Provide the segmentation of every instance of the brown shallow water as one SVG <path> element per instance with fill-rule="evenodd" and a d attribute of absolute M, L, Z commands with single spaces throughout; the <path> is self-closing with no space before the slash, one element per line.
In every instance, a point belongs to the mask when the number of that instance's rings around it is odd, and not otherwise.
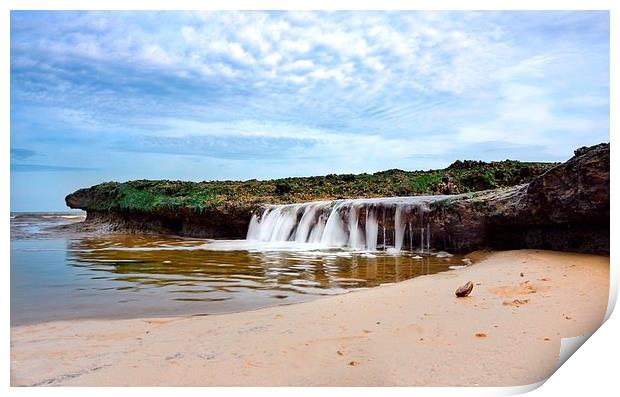
<path fill-rule="evenodd" d="M 397 282 L 421 275 L 444 271 L 463 264 L 462 257 L 456 256 L 419 255 L 412 252 L 354 252 L 337 249 L 329 250 L 298 244 L 265 244 L 241 241 L 220 241 L 162 236 L 124 235 L 69 235 L 46 231 L 40 224 L 59 220 L 50 218 L 35 219 L 28 222 L 29 230 L 36 229 L 37 233 L 23 232 L 22 227 L 12 222 L 11 257 L 11 324 L 19 324 L 73 318 L 123 318 L 187 314 L 200 315 L 248 310 L 269 306 L 299 302 L 325 295 L 330 295 Z"/>

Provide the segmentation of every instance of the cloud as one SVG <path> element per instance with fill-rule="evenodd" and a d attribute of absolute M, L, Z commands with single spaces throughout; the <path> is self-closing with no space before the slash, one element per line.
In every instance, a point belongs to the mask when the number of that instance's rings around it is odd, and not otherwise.
<path fill-rule="evenodd" d="M 11 164 L 10 169 L 11 172 L 74 172 L 91 171 L 96 170 L 93 168 L 82 167 L 64 166 L 46 165 L 34 164 Z"/>
<path fill-rule="evenodd" d="M 280 138 L 261 136 L 245 136 L 189 135 L 176 137 L 164 136 L 152 136 L 144 135 L 123 141 L 115 145 L 117 150 L 150 153 L 158 153 L 203 156 L 213 158 L 247 160 L 258 159 L 278 160 L 295 158 L 315 143 L 309 139 Z"/>
<path fill-rule="evenodd" d="M 453 148 L 452 144 L 439 142 L 431 138 L 416 139 L 415 143 L 403 138 L 386 138 L 373 133 L 354 134 L 282 123 L 263 123 L 249 120 L 237 122 L 217 123 L 201 123 L 177 120 L 156 136 L 150 135 L 130 137 L 114 142 L 111 147 L 115 151 L 127 152 L 173 154 L 205 157 L 249 162 L 254 160 L 285 164 L 298 161 L 317 162 L 340 169 L 343 165 L 362 170 L 365 164 L 378 164 L 396 159 L 410 159 L 416 156 L 444 155 Z"/>
<path fill-rule="evenodd" d="M 490 120 L 464 125 L 458 129 L 458 137 L 461 141 L 478 143 L 485 142 L 502 142 L 508 144 L 527 145 L 535 144 L 550 147 L 556 146 L 569 148 L 576 141 L 590 141 L 593 132 L 604 133 L 609 129 L 608 120 L 592 118 L 586 115 L 572 114 L 567 114 L 561 110 L 561 106 L 566 103 L 562 98 L 556 98 L 546 90 L 538 86 L 522 84 L 506 83 L 502 87 L 494 109 L 490 114 Z"/>
<path fill-rule="evenodd" d="M 18 160 L 24 160 L 33 157 L 37 155 L 37 152 L 34 151 L 29 149 L 19 148 L 13 148 L 10 150 L 11 158 L 11 159 Z"/>
<path fill-rule="evenodd" d="M 405 79 L 398 78 L 403 87 L 411 84 L 433 90 L 459 92 L 470 83 L 471 76 L 461 71 L 458 81 L 450 79 L 453 68 L 478 69 L 499 55 L 502 45 L 491 32 L 469 33 L 462 17 L 446 14 L 403 12 L 397 18 L 394 14 L 367 12 L 337 13 L 311 13 L 300 19 L 299 15 L 274 12 L 220 12 L 194 15 L 182 13 L 169 13 L 144 20 L 149 22 L 135 23 L 136 15 L 128 12 L 108 13 L 54 13 L 36 30 L 42 34 L 36 41 L 27 40 L 31 26 L 24 23 L 32 14 L 12 13 L 15 38 L 12 46 L 15 65 L 25 62 L 24 53 L 45 55 L 53 63 L 59 59 L 64 63 L 72 57 L 76 61 L 100 61 L 106 63 L 134 63 L 138 66 L 196 78 L 240 77 L 251 65 L 253 78 L 266 79 L 274 84 L 296 81 L 306 87 L 322 80 L 332 80 L 340 84 L 347 82 L 369 83 L 375 79 L 371 71 L 389 69 L 395 72 L 409 69 Z M 305 63 L 303 75 L 298 74 L 300 62 Z M 399 22 L 393 26 L 393 18 Z"/>
<path fill-rule="evenodd" d="M 49 154 L 50 163 L 62 163 L 68 152 L 74 164 L 92 164 L 96 157 L 103 168 L 115 170 L 107 178 L 124 179 L 141 175 L 138 170 L 152 170 L 179 179 L 197 176 L 180 161 L 234 163 L 226 177 L 248 176 L 266 178 L 293 170 L 298 175 L 404 168 L 441 167 L 459 158 L 523 158 L 543 160 L 568 158 L 575 147 L 609 140 L 609 14 L 605 12 L 414 12 L 337 11 L 333 12 L 236 11 L 208 12 L 38 12 L 17 11 L 11 12 L 11 141 L 14 147 Z M 27 151 L 10 154 L 14 161 L 31 160 Z M 157 154 L 166 154 L 171 161 L 162 162 Z M 128 167 L 116 166 L 108 157 Z"/>

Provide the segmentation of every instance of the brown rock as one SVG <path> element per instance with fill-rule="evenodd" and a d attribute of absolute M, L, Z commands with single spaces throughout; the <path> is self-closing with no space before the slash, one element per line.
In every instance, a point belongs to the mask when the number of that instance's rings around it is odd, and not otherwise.
<path fill-rule="evenodd" d="M 432 227 L 433 245 L 438 248 L 456 252 L 465 252 L 485 248 L 508 249 L 528 248 L 605 254 L 609 254 L 610 172 L 610 144 L 601 144 L 584 151 L 580 151 L 578 155 L 534 178 L 530 183 L 507 188 L 454 196 L 444 205 L 432 205 L 428 216 Z M 443 247 L 439 244 L 444 240 L 452 242 L 453 247 Z"/>
<path fill-rule="evenodd" d="M 455 293 L 457 297 L 465 297 L 469 295 L 472 292 L 473 288 L 473 283 L 469 280 L 465 285 L 458 287 Z"/>

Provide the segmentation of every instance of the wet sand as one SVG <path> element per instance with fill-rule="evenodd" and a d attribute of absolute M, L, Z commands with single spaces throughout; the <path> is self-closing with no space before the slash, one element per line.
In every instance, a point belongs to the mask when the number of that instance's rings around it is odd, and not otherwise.
<path fill-rule="evenodd" d="M 609 282 L 609 257 L 535 250 L 494 252 L 483 256 L 471 267 L 417 278 L 390 285 L 320 299 L 310 302 L 239 313 L 197 317 L 118 320 L 76 320 L 11 327 L 11 384 L 47 386 L 426 386 L 509 386 L 535 383 L 549 376 L 556 368 L 561 338 L 593 333 L 602 322 L 607 305 Z M 470 297 L 456 298 L 453 290 L 470 280 L 476 284 Z"/>

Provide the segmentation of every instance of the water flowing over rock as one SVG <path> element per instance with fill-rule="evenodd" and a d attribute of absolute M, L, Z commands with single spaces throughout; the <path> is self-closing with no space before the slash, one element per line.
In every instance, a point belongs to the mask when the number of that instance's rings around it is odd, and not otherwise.
<path fill-rule="evenodd" d="M 503 249 L 534 248 L 609 254 L 610 194 L 610 144 L 601 144 L 592 147 L 579 149 L 573 158 L 537 176 L 528 183 L 504 188 L 454 195 L 347 199 L 276 205 L 242 202 L 210 207 L 199 212 L 185 207 L 178 208 L 160 207 L 138 211 L 119 208 L 119 184 L 100 185 L 70 194 L 66 199 L 68 207 L 86 210 L 88 215 L 81 229 L 127 232 L 165 233 L 196 237 L 247 239 L 261 242 L 282 241 L 368 251 L 388 249 L 395 250 L 465 252 L 484 248 Z M 455 167 L 468 167 L 467 163 L 459 163 Z"/>
<path fill-rule="evenodd" d="M 253 215 L 248 228 L 247 239 L 251 241 L 271 242 L 294 241 L 298 243 L 308 243 L 327 248 L 334 247 L 344 247 L 352 249 L 375 251 L 379 246 L 383 249 L 392 248 L 398 251 L 404 249 L 424 251 L 429 249 L 429 233 L 425 215 L 430 211 L 430 204 L 447 198 L 450 196 L 417 196 L 409 197 L 324 201 L 299 204 L 277 205 L 266 205 Z M 414 247 L 414 242 L 420 242 Z"/>
<path fill-rule="evenodd" d="M 510 249 L 523 248 L 535 248 L 609 254 L 609 144 L 602 144 L 585 150 L 581 148 L 578 155 L 538 177 L 528 184 L 513 187 L 459 195 L 406 197 L 328 201 L 264 207 L 252 216 L 247 239 L 262 241 L 293 241 L 317 244 L 322 247 L 340 247 L 373 251 L 377 249 L 407 250 L 429 252 L 433 249 L 458 252 L 466 252 L 482 248 Z"/>

